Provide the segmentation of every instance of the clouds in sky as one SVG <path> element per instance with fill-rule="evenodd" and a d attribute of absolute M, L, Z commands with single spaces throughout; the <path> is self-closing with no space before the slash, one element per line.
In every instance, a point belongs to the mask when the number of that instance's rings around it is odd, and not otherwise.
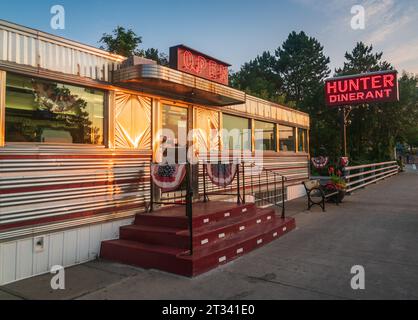
<path fill-rule="evenodd" d="M 324 45 L 327 54 L 331 56 L 333 68 L 343 65 L 344 60 L 343 56 L 346 51 L 351 51 L 357 41 L 362 41 L 368 45 L 372 44 L 375 50 L 384 52 L 383 58 L 393 64 L 400 71 L 404 70 L 418 74 L 418 2 L 414 0 L 367 0 L 363 1 L 349 0 L 345 1 L 333 0 L 292 0 L 296 3 L 310 10 L 315 14 L 322 16 L 314 33 Z M 365 30 L 352 30 L 350 24 L 352 16 L 351 7 L 358 4 L 365 8 Z"/>

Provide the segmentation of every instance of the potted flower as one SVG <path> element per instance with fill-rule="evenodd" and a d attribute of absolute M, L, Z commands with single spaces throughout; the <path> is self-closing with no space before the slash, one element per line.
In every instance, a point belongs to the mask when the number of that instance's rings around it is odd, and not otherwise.
<path fill-rule="evenodd" d="M 330 200 L 340 202 L 344 199 L 346 192 L 346 183 L 343 177 L 342 178 L 342 173 L 340 169 L 336 170 L 333 166 L 330 166 L 328 170 L 329 175 L 330 177 L 330 181 L 323 187 L 329 192 L 333 192 L 338 191 L 338 194 L 334 196 L 330 197 Z"/>

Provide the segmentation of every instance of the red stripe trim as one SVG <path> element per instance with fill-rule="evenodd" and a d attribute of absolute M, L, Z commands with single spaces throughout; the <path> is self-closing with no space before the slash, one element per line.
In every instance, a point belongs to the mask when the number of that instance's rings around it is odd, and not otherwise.
<path fill-rule="evenodd" d="M 111 155 L 107 154 L 103 155 L 12 155 L 9 154 L 5 155 L 0 154 L 0 160 L 6 160 L 25 159 L 29 159 L 27 160 L 34 159 L 119 159 L 117 158 L 124 159 L 130 159 L 134 158 L 150 160 L 152 155 Z"/>
<path fill-rule="evenodd" d="M 4 190 L 0 190 L 0 194 L 10 194 L 30 192 L 43 191 L 62 190 L 76 188 L 83 188 L 99 186 L 112 185 L 116 186 L 120 184 L 129 183 L 145 183 L 149 182 L 149 178 L 139 178 L 137 179 L 115 180 L 100 181 L 96 182 L 84 183 L 69 183 L 60 185 L 44 186 L 29 187 L 15 188 Z"/>
<path fill-rule="evenodd" d="M 8 224 L 0 225 L 0 230 L 3 231 L 9 229 L 13 229 L 26 227 L 44 224 L 56 223 L 57 222 L 81 218 L 85 218 L 100 214 L 125 210 L 135 209 L 135 208 L 139 209 L 144 208 L 145 204 L 134 204 L 128 205 L 122 207 L 118 207 L 106 208 L 97 210 L 87 211 L 76 213 L 59 216 L 43 218 L 13 223 Z"/>

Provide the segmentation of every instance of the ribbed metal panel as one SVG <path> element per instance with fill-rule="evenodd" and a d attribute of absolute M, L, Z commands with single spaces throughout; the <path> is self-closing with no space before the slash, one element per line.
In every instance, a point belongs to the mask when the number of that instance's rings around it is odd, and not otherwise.
<path fill-rule="evenodd" d="M 129 152 L 115 152 L 110 149 L 74 147 L 70 152 L 68 148 L 43 146 L 33 147 L 15 146 L 0 149 L 0 225 L 62 216 L 88 212 L 90 216 L 96 212 L 113 211 L 143 207 L 145 202 L 149 200 L 149 163 L 152 155 Z"/>
<path fill-rule="evenodd" d="M 107 52 L 51 35 L 0 20 L 0 60 L 14 63 L 48 70 L 58 72 L 90 78 L 94 80 L 110 81 L 110 71 L 116 69 L 124 59 L 123 57 L 109 54 Z"/>
<path fill-rule="evenodd" d="M 146 64 L 142 65 L 138 65 L 118 70 L 114 72 L 114 82 L 124 82 L 134 80 L 147 79 L 162 80 L 181 85 L 224 96 L 237 101 L 245 101 L 246 94 L 244 92 L 204 79 L 160 65 L 150 64 Z"/>
<path fill-rule="evenodd" d="M 283 122 L 296 125 L 301 127 L 308 128 L 310 127 L 310 119 L 308 114 L 277 104 L 264 100 L 258 98 L 253 96 L 247 95 L 245 104 L 235 105 L 222 107 L 225 109 L 241 113 L 245 113 L 251 116 L 259 117 L 266 120 L 269 119 L 275 122 Z"/>

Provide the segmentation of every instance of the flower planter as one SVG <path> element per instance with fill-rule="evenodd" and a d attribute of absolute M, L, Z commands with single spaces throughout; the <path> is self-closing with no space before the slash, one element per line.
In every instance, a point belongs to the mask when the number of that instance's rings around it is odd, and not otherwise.
<path fill-rule="evenodd" d="M 336 202 L 341 203 L 343 200 L 346 194 L 346 190 L 338 190 L 338 194 L 337 194 L 333 196 L 329 197 L 327 201 L 330 202 L 334 202 L 334 203 Z"/>

